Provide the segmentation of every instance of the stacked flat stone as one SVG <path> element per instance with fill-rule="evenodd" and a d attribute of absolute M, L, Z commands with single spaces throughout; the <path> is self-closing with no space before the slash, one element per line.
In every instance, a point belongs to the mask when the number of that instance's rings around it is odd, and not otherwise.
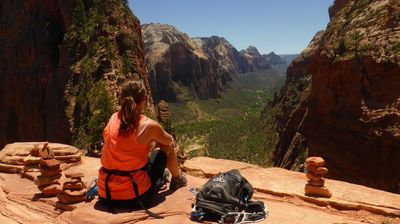
<path fill-rule="evenodd" d="M 306 176 L 308 180 L 307 184 L 305 186 L 305 193 L 306 195 L 310 195 L 331 198 L 332 194 L 325 186 L 325 180 L 323 177 L 328 171 L 327 167 L 323 167 L 325 163 L 325 161 L 320 157 L 310 157 L 306 159 L 306 167 L 307 171 Z"/>
<path fill-rule="evenodd" d="M 84 181 L 82 181 L 82 177 L 84 177 L 84 173 L 66 173 L 65 176 L 66 176 L 66 180 L 63 185 L 63 189 L 61 193 L 58 196 L 59 202 L 66 204 L 76 203 L 84 201 L 86 198 L 86 185 Z"/>
<path fill-rule="evenodd" d="M 38 185 L 39 190 L 45 195 L 50 196 L 54 196 L 58 195 L 61 191 L 61 186 L 60 182 L 59 182 L 62 175 L 62 172 L 60 168 L 60 162 L 57 160 L 53 158 L 42 158 L 40 161 L 39 167 L 40 175 L 34 178 L 34 181 L 36 185 Z"/>

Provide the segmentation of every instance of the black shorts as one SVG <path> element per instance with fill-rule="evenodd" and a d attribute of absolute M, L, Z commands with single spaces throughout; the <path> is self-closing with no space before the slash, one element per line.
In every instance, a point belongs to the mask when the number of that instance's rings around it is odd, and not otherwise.
<path fill-rule="evenodd" d="M 150 166 L 149 167 L 148 174 L 151 180 L 151 185 L 149 189 L 144 193 L 140 196 L 142 203 L 146 205 L 152 198 L 152 197 L 156 196 L 158 192 L 156 192 L 155 188 L 157 181 L 160 181 L 163 177 L 166 166 L 167 160 L 167 156 L 165 152 L 160 150 L 157 150 L 152 152 L 150 156 L 149 161 Z M 108 202 L 106 198 L 99 197 L 100 202 L 107 204 L 108 203 L 113 207 L 131 208 L 135 208 L 139 207 L 137 198 L 125 200 L 114 200 L 112 199 Z"/>

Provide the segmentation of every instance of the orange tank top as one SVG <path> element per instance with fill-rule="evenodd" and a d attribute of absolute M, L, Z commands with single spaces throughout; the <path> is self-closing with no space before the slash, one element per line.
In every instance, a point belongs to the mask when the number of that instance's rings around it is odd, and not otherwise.
<path fill-rule="evenodd" d="M 138 133 L 135 131 L 131 134 L 127 136 L 122 136 L 118 135 L 120 124 L 120 119 L 118 116 L 118 112 L 116 112 L 111 117 L 103 132 L 104 142 L 102 150 L 101 163 L 104 168 L 112 170 L 127 171 L 136 170 L 145 166 L 149 158 L 150 145 L 141 145 L 137 140 Z M 111 194 L 111 199 L 118 200 L 125 200 L 132 199 L 136 197 L 129 177 L 123 176 L 111 175 L 108 183 Z M 141 195 L 148 190 L 151 184 L 150 178 L 145 171 L 140 170 L 133 173 L 133 177 L 138 186 L 139 194 Z M 107 174 L 100 169 L 99 171 L 98 184 L 98 195 L 106 199 L 105 182 Z M 139 123 L 148 122 L 148 118 L 142 114 L 139 119 Z M 146 128 L 147 124 L 143 129 L 144 130 Z"/>

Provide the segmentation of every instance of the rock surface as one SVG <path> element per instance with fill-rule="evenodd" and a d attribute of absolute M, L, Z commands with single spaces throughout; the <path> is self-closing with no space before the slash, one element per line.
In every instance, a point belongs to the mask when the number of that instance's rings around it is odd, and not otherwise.
<path fill-rule="evenodd" d="M 211 176 L 227 170 L 237 168 L 250 182 L 254 186 L 256 191 L 254 198 L 261 200 L 268 206 L 270 216 L 261 223 L 284 224 L 292 224 L 293 222 L 301 224 L 312 223 L 330 224 L 337 223 L 380 223 L 384 220 L 388 220 L 392 223 L 399 223 L 400 219 L 394 217 L 400 217 L 400 196 L 393 194 L 356 185 L 332 180 L 327 181 L 335 193 L 331 199 L 324 199 L 305 196 L 303 190 L 305 178 L 304 174 L 285 170 L 280 168 L 263 168 L 249 164 L 226 160 L 218 160 L 210 158 L 199 157 L 187 160 L 184 166 L 188 176 L 188 186 L 180 189 L 173 193 L 166 191 L 161 193 L 160 201 L 154 203 L 150 210 L 164 216 L 163 220 L 149 218 L 147 214 L 140 210 L 136 211 L 123 210 L 113 214 L 107 212 L 105 207 L 98 203 L 97 199 L 90 202 L 82 202 L 71 206 L 58 203 L 55 197 L 51 198 L 43 197 L 32 182 L 15 174 L 0 173 L 0 222 L 5 223 L 122 223 L 192 223 L 189 219 L 191 204 L 195 199 L 194 195 L 187 190 L 192 187 L 199 187 L 207 181 L 206 176 Z M 98 158 L 82 157 L 82 164 L 68 168 L 68 172 L 83 172 L 86 180 L 90 180 L 97 176 L 100 163 Z M 74 209 L 71 211 L 61 211 L 53 208 L 57 204 L 57 208 Z M 384 217 L 390 214 L 393 218 Z"/>
<path fill-rule="evenodd" d="M 329 172 L 327 177 L 365 185 L 397 193 L 400 180 L 400 150 L 400 90 L 397 85 L 400 81 L 400 50 L 399 46 L 400 30 L 400 23 L 397 16 L 400 12 L 400 2 L 387 0 L 367 1 L 345 1 L 337 0 L 330 10 L 331 20 L 324 32 L 320 32 L 307 49 L 296 59 L 288 70 L 288 78 L 285 86 L 272 104 L 279 112 L 275 117 L 279 140 L 274 153 L 274 165 L 291 169 L 300 169 L 305 156 L 322 156 L 326 161 Z"/>
<path fill-rule="evenodd" d="M 50 165 L 52 167 L 56 170 L 58 170 L 60 166 L 59 161 L 63 162 L 64 166 L 68 163 L 75 163 L 80 161 L 83 154 L 82 150 L 80 150 L 72 146 L 63 144 L 55 143 L 48 143 L 49 150 L 50 148 L 54 154 L 54 160 L 43 160 L 39 157 L 31 156 L 32 149 L 39 148 L 46 144 L 46 142 L 16 142 L 18 143 L 7 144 L 0 152 L 0 172 L 18 173 L 33 172 L 37 173 L 36 177 L 40 172 L 39 163 L 42 163 L 46 165 Z M 41 169 L 45 172 L 45 175 L 56 172 Z"/>

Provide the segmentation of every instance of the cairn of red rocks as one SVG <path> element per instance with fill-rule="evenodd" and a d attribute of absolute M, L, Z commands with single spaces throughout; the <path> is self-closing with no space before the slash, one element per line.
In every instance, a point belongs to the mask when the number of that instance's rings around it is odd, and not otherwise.
<path fill-rule="evenodd" d="M 54 155 L 49 148 L 48 148 L 47 145 L 38 151 L 38 154 L 41 158 L 39 165 L 39 169 L 40 175 L 34 178 L 35 183 L 43 194 L 47 196 L 54 196 L 58 195 L 61 191 L 61 185 L 59 181 L 62 175 L 62 171 L 60 168 L 60 163 L 58 160 L 54 159 Z"/>
<path fill-rule="evenodd" d="M 158 104 L 157 109 L 158 109 L 157 120 L 162 123 L 166 122 L 169 118 L 169 112 L 168 105 L 164 100 L 160 100 Z"/>
<path fill-rule="evenodd" d="M 325 186 L 325 180 L 323 177 L 328 171 L 327 167 L 323 167 L 325 163 L 325 161 L 320 157 L 310 157 L 306 159 L 306 167 L 307 171 L 306 176 L 308 180 L 307 184 L 305 186 L 305 193 L 306 195 L 310 195 L 331 198 L 332 194 Z"/>
<path fill-rule="evenodd" d="M 84 201 L 86 198 L 86 183 L 81 179 L 85 176 L 84 175 L 83 173 L 66 173 L 65 176 L 66 176 L 66 180 L 63 185 L 63 189 L 61 193 L 58 196 L 59 202 L 66 204 L 76 203 Z"/>

